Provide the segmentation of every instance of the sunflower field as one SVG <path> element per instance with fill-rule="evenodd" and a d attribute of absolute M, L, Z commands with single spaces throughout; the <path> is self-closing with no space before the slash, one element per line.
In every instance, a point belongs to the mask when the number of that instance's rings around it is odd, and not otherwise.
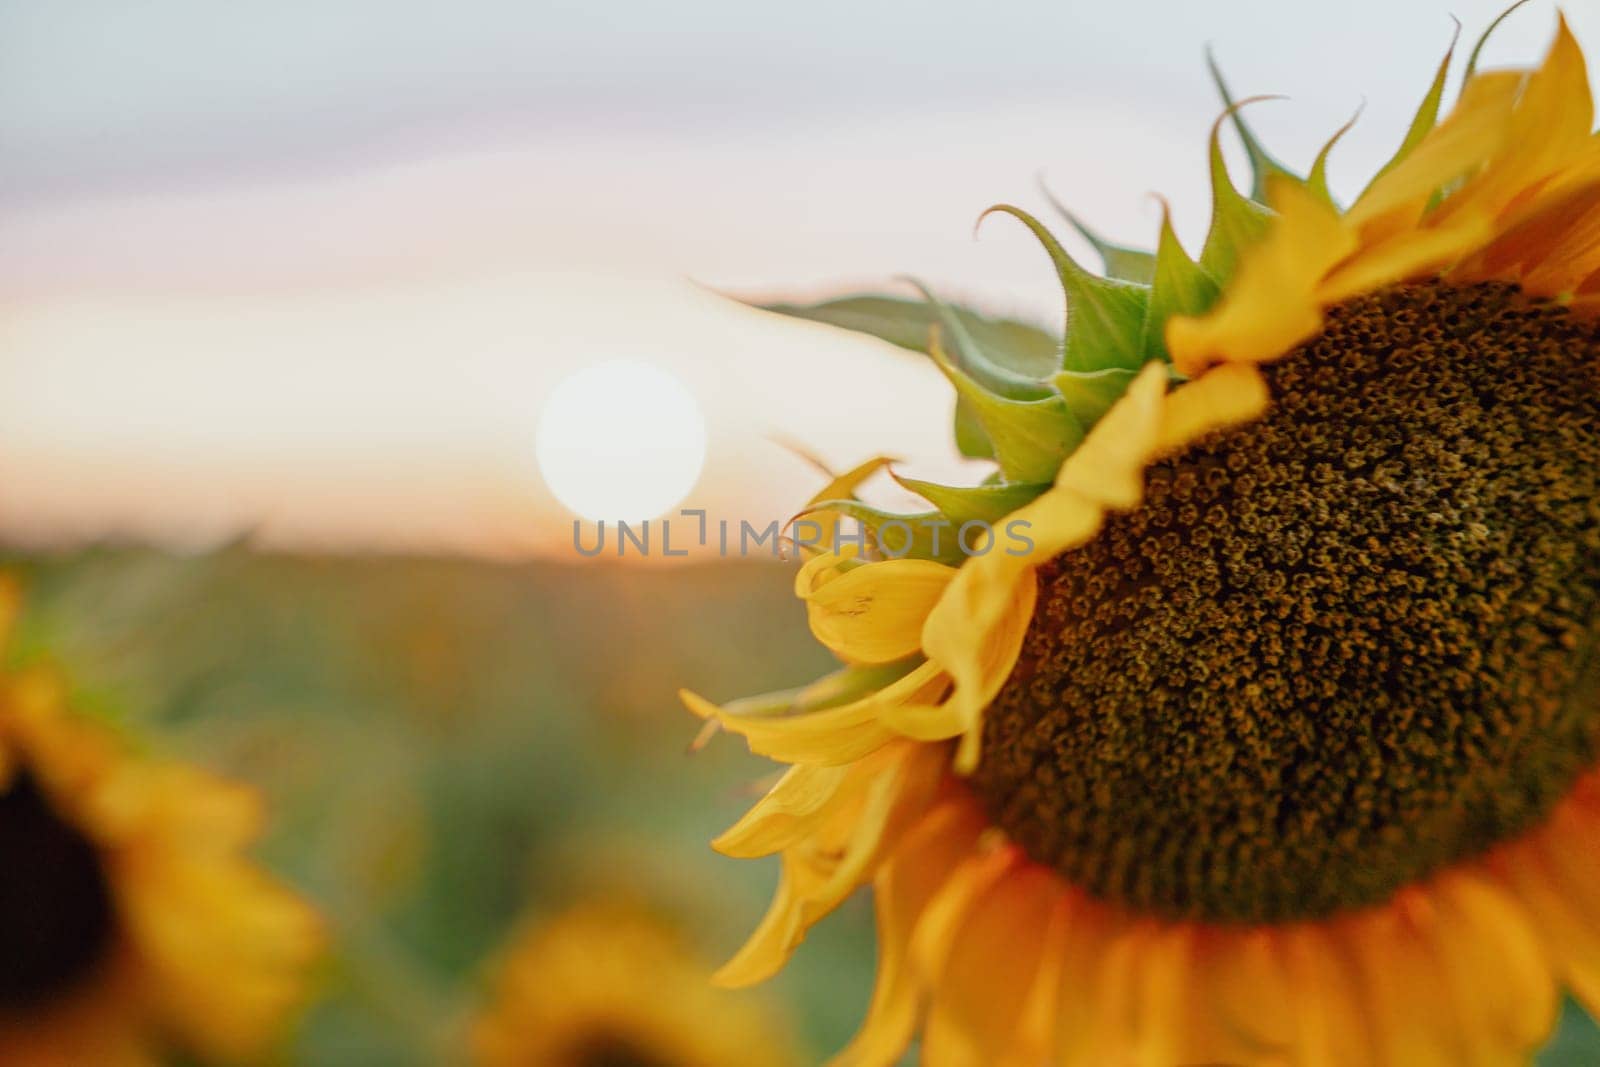
<path fill-rule="evenodd" d="M 1451 1067 L 1600 1066 L 1600 149 L 1592 65 L 1567 14 L 1555 13 L 1540 53 L 1502 64 L 1486 50 L 1522 0 L 1420 62 L 1401 134 L 1355 182 L 1333 162 L 1355 120 L 1324 131 L 1304 162 L 1280 159 L 1211 58 L 1217 104 L 1201 155 L 1211 208 L 1200 230 L 1156 196 L 1146 241 L 1121 244 L 1046 187 L 1047 213 L 1001 201 L 977 216 L 1042 251 L 1061 316 L 1053 323 L 926 284 L 745 298 L 612 277 L 638 299 L 587 318 L 666 335 L 706 306 L 777 344 L 849 345 L 882 365 L 710 363 L 681 379 L 655 349 L 546 372 L 504 337 L 540 321 L 559 361 L 593 276 L 508 270 L 485 225 L 466 273 L 409 289 L 380 241 L 315 284 L 186 305 L 135 263 L 123 292 L 96 305 L 101 259 L 59 294 L 20 275 L 0 368 L 0 798 L 0 1067 Z M 179 253 L 222 217 L 251 220 L 250 286 L 273 273 L 273 212 L 331 195 L 326 246 L 404 202 L 312 184 L 189 217 Z M 143 192 L 17 222 L 34 265 L 61 271 L 54 242 L 151 225 Z M 422 186 L 475 210 L 482 157 L 423 166 Z M 353 370 L 323 357 L 358 334 L 423 359 Z M 125 343 L 189 391 L 162 414 L 142 370 L 105 361 Z M 932 424 L 950 474 L 926 478 L 895 451 Z M 211 410 L 216 329 L 248 373 Z M 782 433 L 756 411 L 805 410 L 826 451 Z M 789 485 L 779 453 L 811 479 L 764 527 L 748 521 Z M 521 433 L 512 379 L 544 391 L 538 427 Z M 109 107 L 65 136 L 88 159 Z M 447 364 L 479 406 L 454 407 L 437 374 Z M 331 347 L 285 372 L 304 335 Z M 359 483 L 322 480 L 340 449 Z M 342 381 L 362 405 L 318 404 Z M 259 350 L 246 320 L 280 331 Z M 537 465 L 547 497 L 518 489 Z"/>

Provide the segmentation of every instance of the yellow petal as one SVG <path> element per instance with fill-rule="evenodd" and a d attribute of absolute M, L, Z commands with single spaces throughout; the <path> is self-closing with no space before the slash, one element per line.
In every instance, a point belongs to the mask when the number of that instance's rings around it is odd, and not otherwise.
<path fill-rule="evenodd" d="M 768 855 L 808 836 L 826 815 L 826 806 L 838 793 L 848 774 L 848 767 L 800 764 L 791 767 L 771 790 L 734 825 L 712 842 L 712 848 L 725 855 L 740 858 L 751 858 Z"/>
<path fill-rule="evenodd" d="M 1143 497 L 1143 472 L 1156 445 L 1166 390 L 1166 371 L 1159 363 L 1148 364 L 1063 465 L 1054 484 L 1056 489 L 1070 491 L 1102 507 L 1122 510 L 1134 508 Z M 1053 556 L 1062 549 L 1078 542 L 1073 534 L 1063 537 L 1055 534 L 1048 524 L 1040 521 L 1035 556 Z M 1015 518 L 1029 514 L 1027 506 L 1016 513 Z"/>
<path fill-rule="evenodd" d="M 975 897 L 961 924 L 954 930 L 942 975 L 927 975 L 934 990 L 922 1046 L 924 1067 L 996 1067 L 1010 1059 L 1028 992 L 1040 966 L 1043 943 L 1040 934 L 1046 929 L 1055 900 L 1048 874 L 1030 864 L 1020 864 Z"/>
<path fill-rule="evenodd" d="M 1356 248 L 1355 237 L 1332 208 L 1298 185 L 1280 180 L 1272 184 L 1272 205 L 1279 213 L 1267 235 L 1245 253 L 1219 304 L 1202 318 L 1174 317 L 1167 325 L 1167 344 L 1177 370 L 1192 377 L 1214 362 L 1261 362 L 1281 357 L 1321 329 L 1322 309 L 1317 297 L 1317 287 L 1330 270 Z"/>
<path fill-rule="evenodd" d="M 1590 141 L 1593 111 L 1584 58 L 1563 17 L 1559 20 L 1557 36 L 1543 64 L 1528 77 L 1509 120 L 1507 141 L 1488 169 L 1460 190 L 1440 210 L 1444 215 L 1461 208 L 1476 209 L 1496 219 L 1511 212 L 1594 147 Z"/>
<path fill-rule="evenodd" d="M 851 770 L 866 780 L 858 798 L 830 812 L 827 822 L 811 837 L 783 852 L 779 888 L 764 919 L 742 949 L 713 976 L 718 985 L 743 986 L 764 980 L 780 969 L 804 938 L 810 927 L 830 913 L 854 890 L 872 877 L 880 860 L 891 852 L 905 832 L 923 816 L 934 796 L 948 757 L 944 746 L 903 742 Z"/>
<path fill-rule="evenodd" d="M 1156 449 L 1161 455 L 1177 451 L 1208 434 L 1256 419 L 1266 412 L 1270 399 L 1266 384 L 1256 366 L 1249 364 L 1222 364 L 1175 390 L 1166 400 L 1161 417 Z"/>
<path fill-rule="evenodd" d="M 1591 1013 L 1600 1013 L 1600 856 L 1596 855 L 1595 842 L 1600 839 L 1600 817 L 1570 801 L 1551 814 L 1545 826 L 1533 837 L 1518 843 L 1503 857 L 1491 862 L 1497 874 L 1513 889 L 1537 927 L 1547 953 L 1558 962 L 1569 988 Z"/>
<path fill-rule="evenodd" d="M 1488 217 L 1474 212 L 1464 212 L 1455 216 L 1448 225 L 1402 231 L 1378 243 L 1365 247 L 1333 271 L 1318 287 L 1318 299 L 1326 307 L 1403 281 L 1434 274 L 1481 249 L 1493 233 Z"/>
<path fill-rule="evenodd" d="M 910 942 L 911 959 L 924 981 L 935 987 L 943 975 L 960 930 L 973 909 L 989 890 L 1025 862 L 1019 850 L 1007 845 L 974 852 L 954 870 L 924 911 Z"/>
<path fill-rule="evenodd" d="M 717 720 L 728 731 L 743 736 L 752 752 L 786 762 L 835 766 L 855 761 L 882 747 L 897 736 L 884 717 L 885 711 L 901 704 L 925 705 L 939 699 L 948 684 L 941 669 L 925 662 L 907 674 L 863 698 L 837 706 L 777 715 L 741 715 L 716 705 L 691 692 L 682 690 L 679 697 L 694 714 Z"/>
<path fill-rule="evenodd" d="M 888 1067 L 898 1063 L 915 1030 L 923 1001 L 922 982 L 909 963 L 910 940 L 929 902 L 945 886 L 954 870 L 973 853 L 987 822 L 978 806 L 967 796 L 933 809 L 906 837 L 880 869 L 874 882 L 878 935 L 877 977 L 866 1019 L 853 1041 L 832 1061 L 831 1067 Z"/>
<path fill-rule="evenodd" d="M 1017 1027 L 1014 1047 L 1008 1067 L 1029 1067 L 1048 1062 L 1056 1046 L 1059 1021 L 1058 1010 L 1065 976 L 1066 948 L 1073 915 L 1070 900 L 1072 893 L 1051 878 L 1051 907 L 1041 933 L 1041 959 L 1034 980 L 1026 995 Z"/>
<path fill-rule="evenodd" d="M 1186 1018 L 1187 1028 L 1179 1059 L 1186 1063 L 1288 1063 L 1294 1040 L 1294 1019 L 1285 972 L 1271 929 L 1213 926 L 1199 931 L 1192 958 L 1192 981 L 1195 992 Z"/>
<path fill-rule="evenodd" d="M 1296 1041 L 1294 1063 L 1306 1067 L 1343 1067 L 1350 1064 L 1377 1062 L 1370 1022 L 1360 1000 L 1361 985 L 1349 952 L 1341 941 L 1340 928 L 1320 923 L 1305 923 L 1289 926 L 1277 934 L 1294 1015 Z"/>
<path fill-rule="evenodd" d="M 1530 1051 L 1543 1043 L 1555 1023 L 1560 1002 L 1552 962 L 1547 958 L 1530 919 L 1509 893 L 1489 879 L 1473 871 L 1448 872 L 1437 879 L 1431 891 L 1440 919 L 1440 935 L 1434 942 L 1443 962 L 1442 971 L 1472 1031 L 1466 1046 L 1476 1062 L 1495 1065 L 1524 1063 Z"/>
<path fill-rule="evenodd" d="M 1493 241 L 1453 279 L 1465 282 L 1496 279 L 1519 282 L 1524 290 L 1538 297 L 1553 297 L 1572 292 L 1593 272 L 1600 269 L 1600 180 L 1574 188 L 1545 203 Z"/>
<path fill-rule="evenodd" d="M 919 650 L 923 624 L 956 573 L 955 568 L 920 559 L 897 559 L 859 565 L 824 582 L 816 582 L 803 593 L 812 632 L 822 644 L 847 661 L 862 663 L 888 663 L 905 657 Z"/>
<path fill-rule="evenodd" d="M 1064 902 L 1066 935 L 1059 950 L 1061 975 L 1053 1062 L 1061 1067 L 1097 1067 L 1119 1061 L 1102 1059 L 1096 1046 L 1100 1039 L 1101 998 L 1106 991 L 1101 979 L 1101 973 L 1112 945 L 1124 936 L 1124 923 L 1113 911 L 1075 892 Z"/>
<path fill-rule="evenodd" d="M 1346 224 L 1356 230 L 1368 245 L 1376 244 L 1414 227 L 1439 188 L 1481 168 L 1509 142 L 1512 111 L 1524 75 L 1520 72 L 1498 71 L 1475 76 L 1464 88 L 1461 98 L 1449 116 L 1423 139 L 1405 160 L 1375 181 L 1352 206 L 1346 216 Z"/>
<path fill-rule="evenodd" d="M 1425 901 L 1399 901 L 1358 915 L 1346 925 L 1345 941 L 1354 952 L 1362 978 L 1363 1005 L 1376 1042 L 1376 1063 L 1422 1067 L 1457 1067 L 1466 1062 L 1463 1023 L 1430 944 L 1431 932 L 1423 928 L 1411 905 L 1426 911 Z"/>

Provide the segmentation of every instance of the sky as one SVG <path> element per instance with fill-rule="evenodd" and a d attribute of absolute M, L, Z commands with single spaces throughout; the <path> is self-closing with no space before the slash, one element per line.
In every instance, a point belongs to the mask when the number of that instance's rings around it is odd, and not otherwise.
<path fill-rule="evenodd" d="M 705 414 L 705 468 L 684 503 L 735 519 L 785 517 L 822 479 L 795 446 L 838 468 L 882 451 L 906 458 L 911 473 L 968 475 L 948 444 L 949 389 L 921 359 L 869 340 L 760 314 L 719 294 L 812 296 L 861 290 L 904 292 L 905 274 L 994 312 L 1058 322 L 1060 297 L 1038 247 L 998 221 L 972 232 L 979 211 L 1002 199 L 1043 211 L 1040 179 L 1113 238 L 1148 243 L 1165 195 L 1191 248 L 1205 228 L 1204 137 L 1218 107 L 1202 62 L 1209 44 L 1239 95 L 1282 94 L 1252 107 L 1255 124 L 1282 158 L 1301 165 L 1360 106 L 1362 117 L 1333 160 L 1334 186 L 1352 193 L 1394 146 L 1460 19 L 1470 40 L 1497 12 L 1501 2 L 1143 2 L 682 4 L 80 2 L 0 2 L 0 537 L 51 543 L 131 537 L 197 549 L 246 535 L 275 546 L 563 555 L 573 517 L 544 482 L 534 449 L 547 398 L 569 374 L 619 358 L 659 366 L 684 384 Z M 1554 29 L 1554 5 L 1536 0 L 1510 19 L 1486 52 L 1489 64 L 1536 60 Z M 1566 5 L 1578 39 L 1600 53 L 1600 5 Z"/>

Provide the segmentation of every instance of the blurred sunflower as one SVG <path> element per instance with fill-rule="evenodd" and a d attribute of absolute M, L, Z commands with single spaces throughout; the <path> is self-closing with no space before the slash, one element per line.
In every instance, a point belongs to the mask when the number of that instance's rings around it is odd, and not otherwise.
<path fill-rule="evenodd" d="M 1325 148 L 1305 178 L 1273 160 L 1229 106 L 1254 166 L 1252 194 L 1236 191 L 1211 134 L 1214 216 L 1199 259 L 1189 258 L 1164 218 L 1154 254 L 1096 243 L 1108 276 L 1086 272 L 1032 215 L 1003 205 L 1044 243 L 1069 300 L 1065 341 L 931 302 L 932 354 L 957 391 L 957 443 L 999 468 L 983 485 L 958 489 L 899 478 L 934 510 L 891 516 L 854 495 L 879 459 L 835 479 L 809 512 L 860 520 L 869 537 L 814 554 L 796 579 L 815 634 L 846 666 L 802 690 L 718 706 L 686 693 L 689 706 L 792 768 L 715 846 L 732 856 L 782 855 L 781 884 L 767 917 L 719 978 L 736 986 L 772 975 L 817 922 L 860 884 L 874 884 L 880 941 L 878 985 L 863 1028 L 840 1063 L 891 1064 L 920 1029 L 927 1064 L 1443 1064 L 1523 1062 L 1551 1029 L 1562 983 L 1600 1013 L 1600 329 L 1600 152 L 1583 55 L 1564 23 L 1538 69 L 1478 72 L 1475 48 L 1458 101 L 1440 122 L 1448 54 L 1398 151 L 1347 210 L 1328 194 Z M 857 298 L 795 312 L 903 339 L 914 305 Z"/>
<path fill-rule="evenodd" d="M 166 1051 L 186 1051 L 209 1059 L 234 1060 L 265 1050 L 305 991 L 305 968 L 321 948 L 319 922 L 304 904 L 243 858 L 240 851 L 258 832 L 262 812 L 255 794 L 191 768 L 132 755 L 109 731 L 67 709 L 60 680 L 42 668 L 0 674 L 0 852 L 6 871 L 0 882 L 0 1067 L 65 1067 L 158 1064 Z M 0 650 L 18 612 L 17 586 L 0 576 Z"/>
<path fill-rule="evenodd" d="M 708 983 L 709 971 L 667 927 L 643 910 L 619 905 L 588 905 L 528 929 L 513 940 L 494 980 L 491 1001 L 475 1024 L 472 1039 L 477 1061 L 487 1067 L 791 1067 L 796 1062 L 773 1022 L 758 1005 L 715 990 Z"/>

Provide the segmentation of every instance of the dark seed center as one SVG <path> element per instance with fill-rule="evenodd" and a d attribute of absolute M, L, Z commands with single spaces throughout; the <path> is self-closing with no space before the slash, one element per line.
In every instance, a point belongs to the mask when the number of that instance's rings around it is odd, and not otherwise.
<path fill-rule="evenodd" d="M 53 811 L 33 777 L 25 770 L 16 773 L 0 795 L 0 1013 L 27 1012 L 82 980 L 102 960 L 110 944 L 113 928 L 113 912 L 109 887 L 93 845 Z"/>
<path fill-rule="evenodd" d="M 993 818 L 1033 857 L 1097 896 L 1151 912 L 1218 921 L 1282 921 L 1380 902 L 1404 885 L 1526 830 L 1547 813 L 1600 751 L 1600 656 L 1600 333 L 1554 306 L 1530 306 L 1508 285 L 1455 288 L 1422 285 L 1356 299 L 1332 312 L 1322 336 L 1266 369 L 1274 403 L 1261 422 L 1213 435 L 1150 469 L 1144 505 L 1110 520 L 1094 542 L 1060 556 L 1040 573 L 1040 602 L 1016 669 L 985 717 L 983 762 L 972 782 Z"/>

